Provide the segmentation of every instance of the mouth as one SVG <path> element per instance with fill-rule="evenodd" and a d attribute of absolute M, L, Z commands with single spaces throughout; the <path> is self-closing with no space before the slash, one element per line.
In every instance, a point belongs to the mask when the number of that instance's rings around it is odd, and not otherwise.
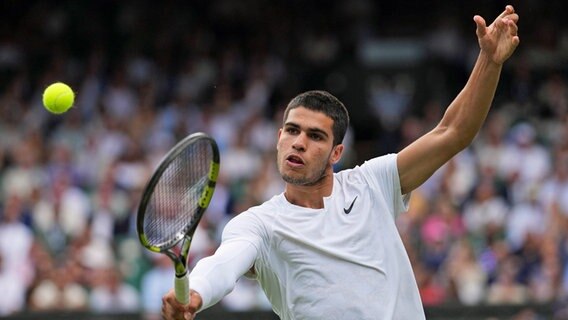
<path fill-rule="evenodd" d="M 304 162 L 302 158 L 296 155 L 290 155 L 286 157 L 286 161 L 290 166 L 295 167 L 303 166 L 304 164 Z"/>

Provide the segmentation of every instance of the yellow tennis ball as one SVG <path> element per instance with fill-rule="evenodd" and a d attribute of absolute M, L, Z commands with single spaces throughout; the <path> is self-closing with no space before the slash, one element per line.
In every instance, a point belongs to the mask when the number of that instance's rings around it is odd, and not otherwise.
<path fill-rule="evenodd" d="M 43 94 L 43 103 L 45 108 L 50 112 L 56 114 L 60 114 L 65 112 L 73 106 L 75 95 L 72 89 L 67 85 L 61 82 L 57 82 L 52 84 L 46 88 Z"/>

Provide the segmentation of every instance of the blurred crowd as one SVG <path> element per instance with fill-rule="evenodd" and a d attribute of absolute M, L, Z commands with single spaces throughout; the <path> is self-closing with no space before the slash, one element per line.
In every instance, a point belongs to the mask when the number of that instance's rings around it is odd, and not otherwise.
<path fill-rule="evenodd" d="M 169 148 L 189 133 L 203 130 L 216 138 L 221 150 L 221 175 L 215 195 L 192 243 L 190 265 L 215 251 L 224 225 L 230 218 L 284 190 L 275 166 L 275 144 L 284 106 L 295 94 L 308 89 L 326 89 L 341 98 L 352 113 L 352 125 L 346 138 L 347 154 L 336 170 L 360 164 L 369 157 L 397 151 L 433 127 L 465 81 L 478 47 L 471 18 L 477 12 L 489 19 L 505 7 L 500 1 L 480 1 L 478 10 L 467 4 L 401 4 L 367 1 L 224 1 L 155 2 L 145 1 L 64 1 L 54 4 L 36 1 L 2 3 L 0 30 L 0 286 L 0 316 L 25 311 L 86 310 L 97 312 L 160 312 L 161 296 L 174 285 L 172 262 L 163 255 L 146 252 L 138 242 L 134 227 L 139 196 L 154 167 Z M 424 304 L 430 306 L 458 303 L 466 305 L 551 303 L 561 318 L 568 299 L 568 72 L 568 28 L 561 18 L 563 3 L 527 1 L 519 5 L 521 46 L 505 69 L 492 112 L 473 145 L 461 153 L 412 194 L 410 210 L 396 220 L 412 262 Z M 77 91 L 75 107 L 63 115 L 51 115 L 40 106 L 43 88 L 55 81 L 65 81 Z M 230 310 L 271 309 L 257 284 L 243 279 L 221 305 Z M 373 50 L 393 44 L 385 39 L 403 39 L 407 55 L 395 53 L 394 58 Z M 428 11 L 435 19 L 415 20 Z"/>

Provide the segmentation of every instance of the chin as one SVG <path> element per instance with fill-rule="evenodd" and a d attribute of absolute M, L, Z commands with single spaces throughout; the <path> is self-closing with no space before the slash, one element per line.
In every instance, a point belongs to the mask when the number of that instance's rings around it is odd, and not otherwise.
<path fill-rule="evenodd" d="M 286 183 L 298 186 L 310 186 L 317 185 L 324 178 L 323 176 L 319 178 L 315 179 L 316 178 L 310 178 L 303 176 L 294 176 L 283 174 L 282 177 L 283 179 Z"/>
<path fill-rule="evenodd" d="M 281 174 L 282 178 L 286 183 L 294 185 L 303 185 L 307 184 L 307 179 L 306 181 L 305 177 L 299 176 L 294 176 L 285 174 Z"/>

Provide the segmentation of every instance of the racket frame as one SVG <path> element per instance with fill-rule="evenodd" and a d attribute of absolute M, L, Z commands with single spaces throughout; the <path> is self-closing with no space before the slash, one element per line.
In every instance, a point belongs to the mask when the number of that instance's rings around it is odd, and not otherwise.
<path fill-rule="evenodd" d="M 137 214 L 137 231 L 140 243 L 146 248 L 153 252 L 166 254 L 173 262 L 176 276 L 175 283 L 176 298 L 182 303 L 189 303 L 189 286 L 187 270 L 188 255 L 193 235 L 198 225 L 212 198 L 215 188 L 220 166 L 220 159 L 219 150 L 216 141 L 208 135 L 202 132 L 198 132 L 188 136 L 175 145 L 162 159 L 146 185 L 143 192 Z M 172 239 L 159 244 L 150 244 L 150 243 L 144 231 L 144 218 L 146 213 L 146 209 L 156 186 L 161 179 L 162 175 L 173 161 L 190 145 L 201 139 L 205 139 L 209 142 L 213 156 L 210 160 L 209 171 L 207 175 L 208 180 L 199 198 L 197 207 L 193 216 L 183 229 L 176 233 Z M 180 253 L 176 254 L 173 249 L 182 239 Z"/>

